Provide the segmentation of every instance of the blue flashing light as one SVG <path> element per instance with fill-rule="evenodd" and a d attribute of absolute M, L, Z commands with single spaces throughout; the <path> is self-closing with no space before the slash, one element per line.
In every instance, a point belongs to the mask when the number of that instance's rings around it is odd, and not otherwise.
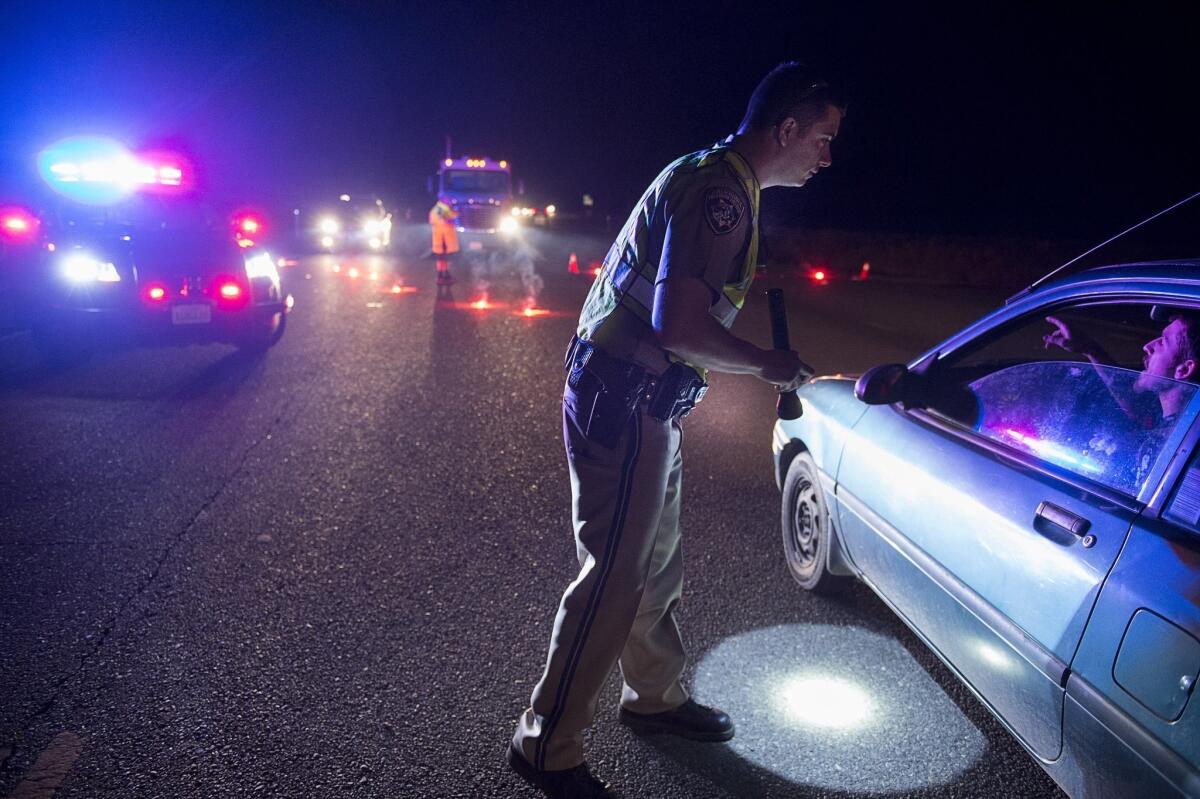
<path fill-rule="evenodd" d="M 50 146 L 38 155 L 38 170 L 44 180 L 57 191 L 78 202 L 100 205 L 118 202 L 140 189 L 176 189 L 183 186 L 185 175 L 176 156 L 169 154 L 134 154 L 116 141 L 101 137 L 84 136 L 64 139 Z"/>
<path fill-rule="evenodd" d="M 134 162 L 132 155 L 118 142 L 103 137 L 81 136 L 61 140 L 42 151 L 38 157 L 38 170 L 43 179 L 55 190 L 78 202 L 100 205 L 119 201 L 130 195 L 136 186 L 132 182 L 120 179 L 121 171 Z"/>

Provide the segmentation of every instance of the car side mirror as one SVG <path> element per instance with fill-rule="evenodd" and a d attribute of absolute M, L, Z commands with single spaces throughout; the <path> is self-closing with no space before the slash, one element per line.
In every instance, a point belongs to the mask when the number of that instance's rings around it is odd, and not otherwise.
<path fill-rule="evenodd" d="M 912 377 L 907 367 L 903 364 L 887 364 L 871 368 L 858 378 L 855 385 L 855 396 L 864 403 L 870 405 L 886 405 L 906 401 L 909 397 Z"/>

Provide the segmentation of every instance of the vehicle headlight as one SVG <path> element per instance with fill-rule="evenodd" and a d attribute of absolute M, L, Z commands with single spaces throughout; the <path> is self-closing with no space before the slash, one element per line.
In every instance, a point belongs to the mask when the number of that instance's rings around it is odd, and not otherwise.
<path fill-rule="evenodd" d="M 328 236 L 334 235 L 340 230 L 340 226 L 337 220 L 332 218 L 327 217 L 320 220 L 319 225 L 320 232 Z"/>
<path fill-rule="evenodd" d="M 519 224 L 516 218 L 510 217 L 503 218 L 499 225 L 500 232 L 507 235 L 514 235 L 519 229 Z"/>
<path fill-rule="evenodd" d="M 245 268 L 246 274 L 249 279 L 260 278 L 269 278 L 273 280 L 278 280 L 279 276 L 274 262 L 266 251 L 245 259 Z"/>
<path fill-rule="evenodd" d="M 380 249 L 382 246 L 382 242 L 379 237 L 375 236 L 375 237 L 370 238 L 368 243 L 370 248 L 375 249 Z"/>
<path fill-rule="evenodd" d="M 102 282 L 111 283 L 119 282 L 121 278 L 113 263 L 103 261 L 82 253 L 73 253 L 64 257 L 61 262 L 64 276 L 70 281 L 76 283 Z"/>
<path fill-rule="evenodd" d="M 363 232 L 369 236 L 378 236 L 382 230 L 382 226 L 380 221 L 376 219 L 366 219 L 363 224 Z"/>
<path fill-rule="evenodd" d="M 322 247 L 327 248 L 332 248 L 334 244 L 334 239 L 330 235 L 325 235 L 320 239 L 320 243 Z"/>

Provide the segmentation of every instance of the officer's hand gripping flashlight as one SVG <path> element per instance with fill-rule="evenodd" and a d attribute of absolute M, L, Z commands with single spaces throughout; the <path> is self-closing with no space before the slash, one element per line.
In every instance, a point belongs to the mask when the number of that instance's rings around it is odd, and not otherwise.
<path fill-rule="evenodd" d="M 784 350 L 790 350 L 788 326 L 783 291 L 777 288 L 766 291 L 771 321 L 773 345 L 775 349 Z M 791 420 L 799 418 L 802 414 L 802 406 L 796 392 L 794 390 L 780 392 L 777 401 L 777 410 L 778 418 L 785 420 Z"/>

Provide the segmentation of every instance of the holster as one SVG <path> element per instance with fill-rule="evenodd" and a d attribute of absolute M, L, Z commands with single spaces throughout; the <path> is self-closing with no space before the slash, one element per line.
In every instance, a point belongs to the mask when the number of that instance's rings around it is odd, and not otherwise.
<path fill-rule="evenodd" d="M 682 419 L 704 395 L 707 386 L 694 370 L 680 363 L 674 363 L 660 376 L 637 365 L 611 357 L 588 342 L 573 338 L 565 360 L 568 385 L 575 391 L 577 402 L 577 422 L 586 437 L 608 448 L 615 448 L 621 434 L 639 403 L 646 403 L 648 414 L 658 420 Z"/>
<path fill-rule="evenodd" d="M 677 362 L 671 365 L 654 383 L 646 392 L 649 398 L 647 412 L 654 418 L 664 421 L 674 418 L 683 419 L 703 397 L 707 390 L 707 384 L 692 368 Z"/>

